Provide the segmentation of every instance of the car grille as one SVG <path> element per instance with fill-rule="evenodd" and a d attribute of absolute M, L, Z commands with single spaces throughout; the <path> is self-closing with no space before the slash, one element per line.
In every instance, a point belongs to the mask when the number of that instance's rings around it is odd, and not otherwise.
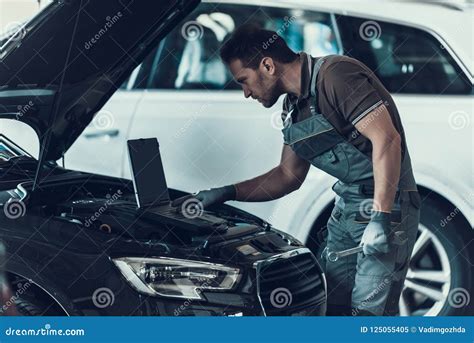
<path fill-rule="evenodd" d="M 257 289 L 261 304 L 265 315 L 270 316 L 308 314 L 313 314 L 313 310 L 320 309 L 323 305 L 325 312 L 326 300 L 326 293 L 324 276 L 313 254 L 308 251 L 295 256 L 278 258 L 261 262 L 257 267 Z"/>

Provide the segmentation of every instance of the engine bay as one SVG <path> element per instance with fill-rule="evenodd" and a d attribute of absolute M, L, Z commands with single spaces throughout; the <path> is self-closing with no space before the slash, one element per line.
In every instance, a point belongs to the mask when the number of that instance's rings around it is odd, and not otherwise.
<path fill-rule="evenodd" d="M 249 214 L 227 205 L 218 206 L 205 211 L 206 215 L 213 216 L 225 220 L 225 230 L 189 230 L 189 228 L 166 224 L 157 216 L 152 213 L 140 211 L 137 207 L 131 181 L 75 172 L 75 175 L 63 175 L 51 178 L 34 191 L 31 191 L 31 183 L 27 182 L 20 184 L 19 189 L 26 194 L 24 201 L 30 212 L 35 211 L 40 217 L 50 217 L 54 220 L 107 234 L 143 240 L 156 240 L 182 246 L 187 246 L 199 244 L 213 236 L 216 241 L 225 237 L 240 236 L 266 230 L 270 227 L 269 224 Z M 185 193 L 171 190 L 172 197 L 175 198 Z"/>

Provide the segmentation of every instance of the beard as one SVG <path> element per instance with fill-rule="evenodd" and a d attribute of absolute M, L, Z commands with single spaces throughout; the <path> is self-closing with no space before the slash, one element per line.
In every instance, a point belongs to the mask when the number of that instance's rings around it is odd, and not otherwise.
<path fill-rule="evenodd" d="M 282 82 L 280 78 L 275 81 L 271 80 L 265 80 L 261 79 L 261 89 L 267 90 L 260 99 L 262 104 L 265 108 L 270 108 L 276 103 L 283 92 L 282 89 Z"/>

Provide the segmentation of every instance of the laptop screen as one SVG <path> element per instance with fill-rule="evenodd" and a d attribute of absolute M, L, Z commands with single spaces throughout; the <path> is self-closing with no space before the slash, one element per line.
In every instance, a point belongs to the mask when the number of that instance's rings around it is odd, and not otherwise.
<path fill-rule="evenodd" d="M 156 138 L 149 138 L 145 139 L 128 140 L 127 143 L 132 176 L 134 186 L 138 205 L 139 208 L 144 208 L 152 206 L 157 206 L 165 203 L 169 203 L 170 199 L 160 154 L 158 142 Z"/>

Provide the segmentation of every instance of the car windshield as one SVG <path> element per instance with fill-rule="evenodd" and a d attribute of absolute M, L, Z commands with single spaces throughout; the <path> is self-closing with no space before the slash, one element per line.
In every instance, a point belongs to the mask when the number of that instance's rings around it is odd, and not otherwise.
<path fill-rule="evenodd" d="M 13 50 L 24 37 L 29 30 L 31 30 L 34 25 L 32 22 L 30 26 L 31 19 L 37 16 L 41 12 L 46 10 L 56 0 L 24 0 L 20 1 L 16 0 L 0 0 L 0 58 L 3 58 L 9 51 Z"/>

